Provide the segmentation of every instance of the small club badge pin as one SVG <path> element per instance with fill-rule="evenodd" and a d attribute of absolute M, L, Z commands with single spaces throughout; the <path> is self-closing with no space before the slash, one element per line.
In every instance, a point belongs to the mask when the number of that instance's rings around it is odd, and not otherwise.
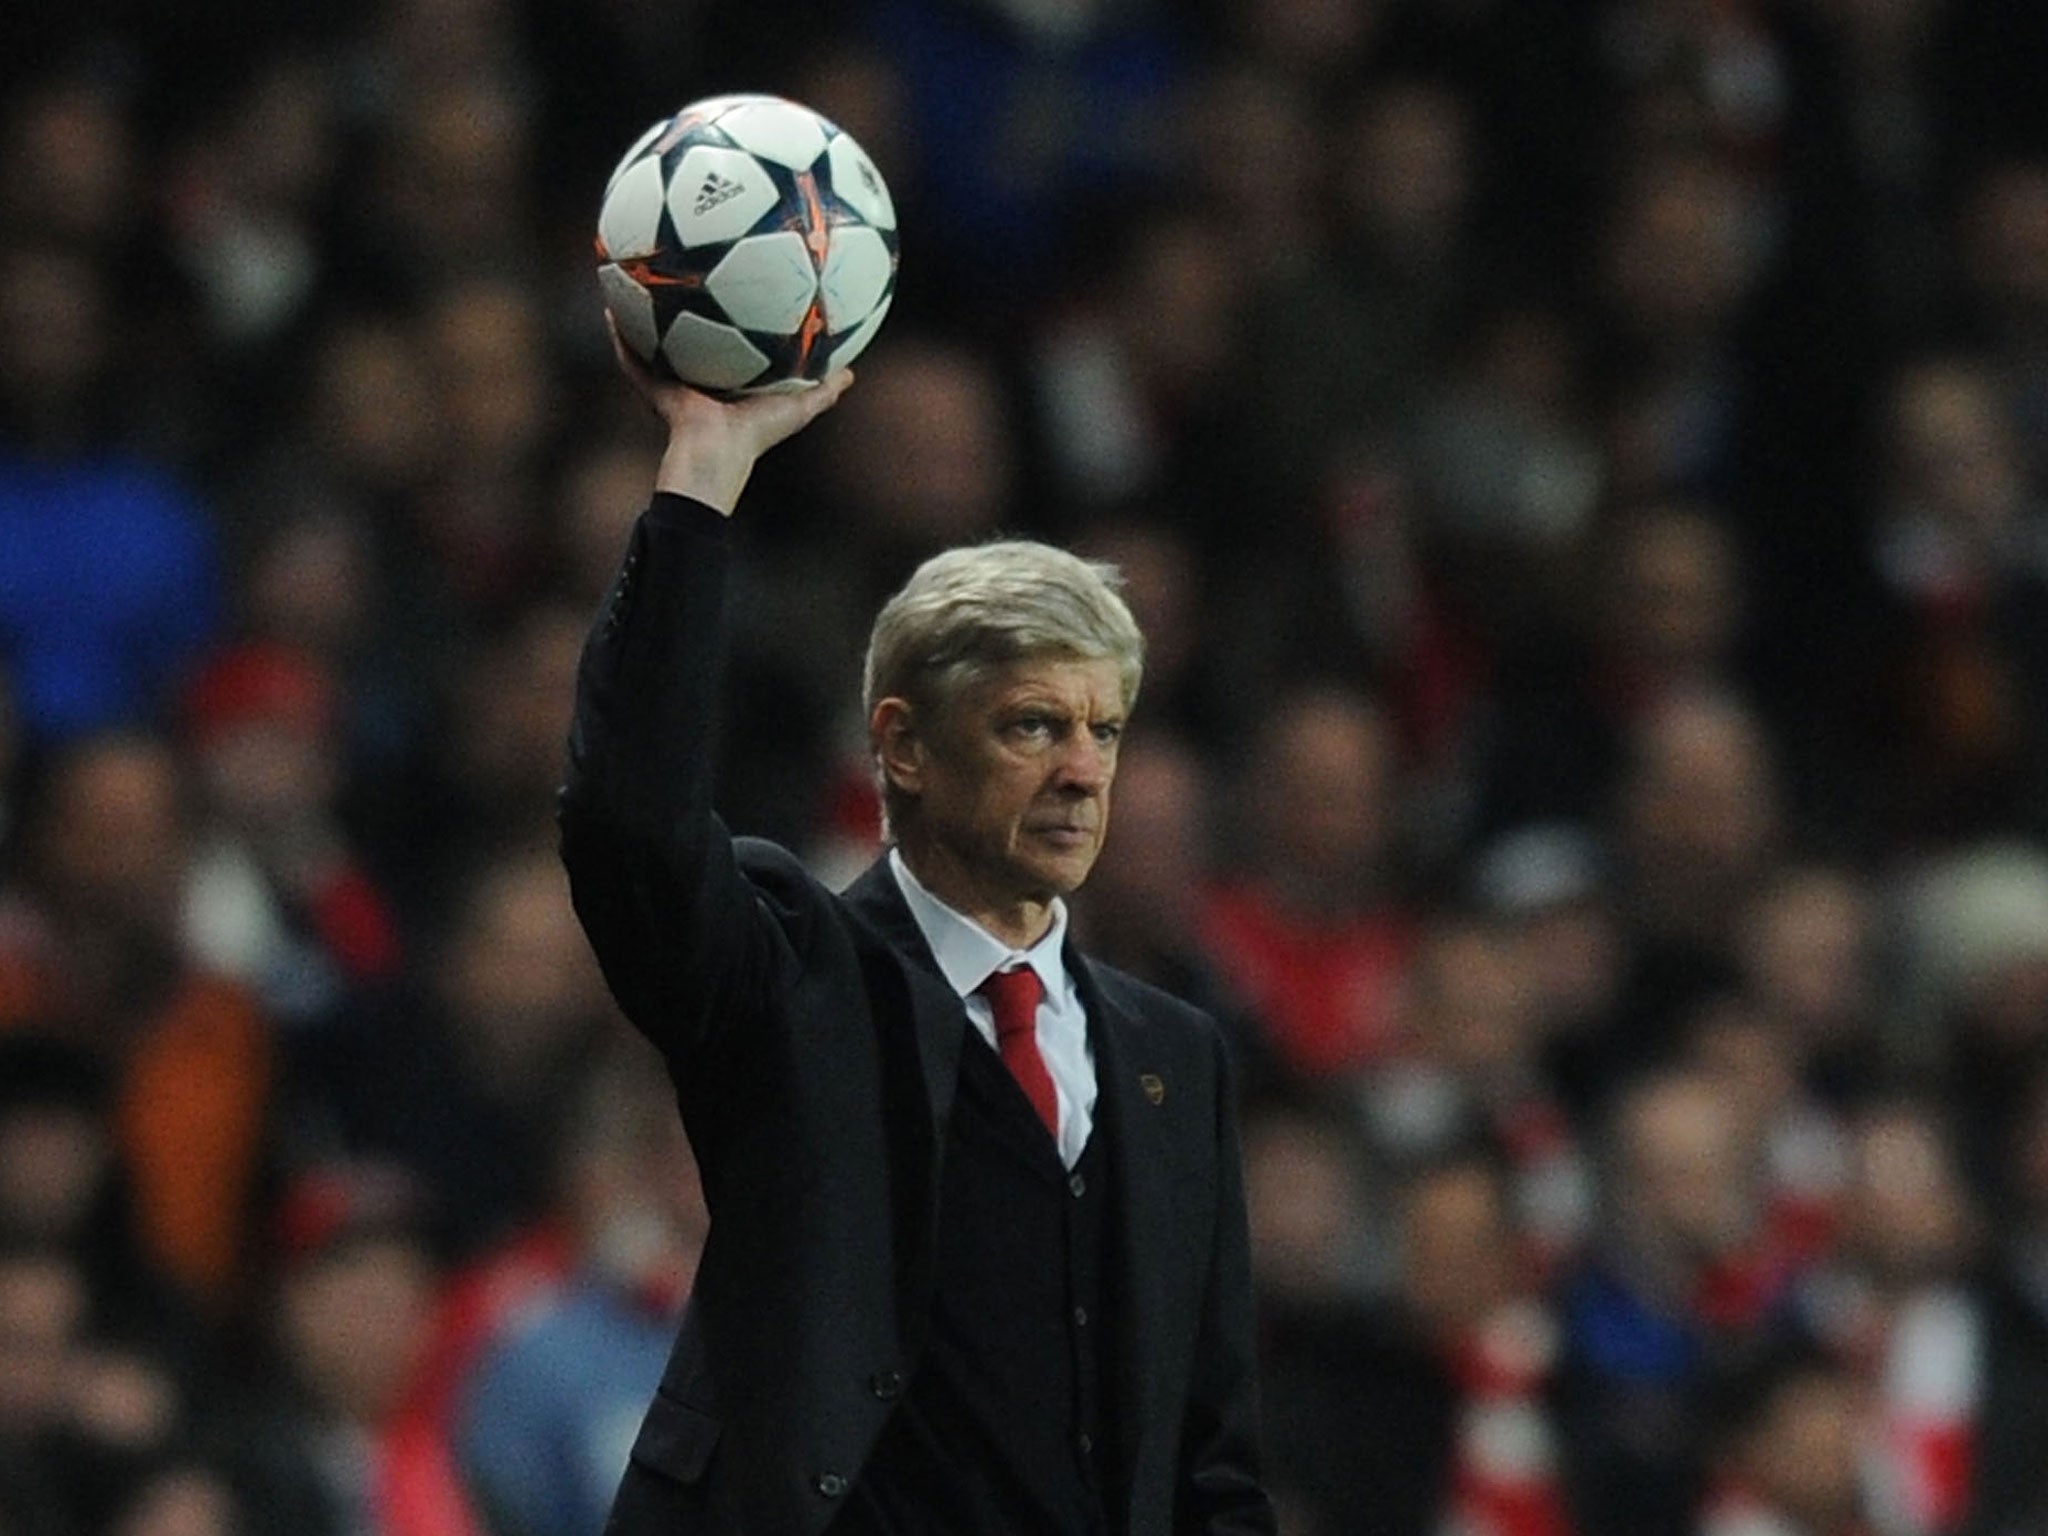
<path fill-rule="evenodd" d="M 1139 1084 L 1144 1095 L 1151 1104 L 1158 1105 L 1162 1103 L 1166 1092 L 1166 1087 L 1161 1077 L 1151 1073 L 1144 1073 L 1139 1075 Z"/>

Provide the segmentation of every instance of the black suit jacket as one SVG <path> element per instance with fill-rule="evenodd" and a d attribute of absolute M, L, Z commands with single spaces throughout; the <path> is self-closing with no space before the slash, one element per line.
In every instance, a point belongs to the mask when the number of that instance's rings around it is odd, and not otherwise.
<path fill-rule="evenodd" d="M 729 835 L 710 807 L 710 738 L 719 695 L 730 524 L 706 507 L 660 495 L 636 526 L 628 558 L 582 659 L 560 826 L 576 907 L 621 1007 L 666 1056 L 713 1218 L 689 1310 L 612 1512 L 616 1536 L 697 1531 L 812 1536 L 835 1517 L 918 1359 L 930 1294 L 940 1163 L 967 1021 L 885 867 L 879 864 L 842 897 L 825 890 L 782 848 Z M 1242 1189 L 1223 1042 L 1208 1017 L 1069 948 L 1067 956 L 1092 1021 L 1099 1089 L 1097 1124 L 1114 1173 L 1115 1257 L 1126 1322 L 1115 1348 L 1118 1462 L 1127 1470 L 1131 1536 L 1271 1532 L 1274 1522 L 1254 1462 L 1251 1305 Z"/>

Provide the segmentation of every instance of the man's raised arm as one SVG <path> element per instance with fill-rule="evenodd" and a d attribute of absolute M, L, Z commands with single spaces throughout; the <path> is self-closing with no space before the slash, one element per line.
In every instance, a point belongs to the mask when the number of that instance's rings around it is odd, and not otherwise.
<path fill-rule="evenodd" d="M 561 814 L 562 850 L 577 910 L 620 1005 L 664 1049 L 687 1046 L 699 1025 L 731 1011 L 734 995 L 767 962 L 752 893 L 734 865 L 729 838 L 710 806 L 711 754 L 723 659 L 730 518 L 759 455 L 808 424 L 839 399 L 852 377 L 844 371 L 810 391 L 728 403 L 655 378 L 617 344 L 620 365 L 669 430 L 650 507 L 636 523 L 624 562 L 585 646 L 579 672 Z"/>

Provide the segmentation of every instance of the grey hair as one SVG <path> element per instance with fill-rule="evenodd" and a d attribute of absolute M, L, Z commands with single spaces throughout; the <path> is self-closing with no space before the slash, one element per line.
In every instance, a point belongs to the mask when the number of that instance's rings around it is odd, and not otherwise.
<path fill-rule="evenodd" d="M 882 699 L 899 696 L 922 710 L 943 713 L 961 694 L 1007 665 L 1028 658 L 1053 657 L 1114 661 L 1120 668 L 1124 708 L 1134 703 L 1143 671 L 1143 637 L 1122 596 L 1123 578 L 1116 567 L 1034 541 L 1004 540 L 948 550 L 924 562 L 879 611 L 872 628 L 864 666 L 863 707 L 868 720 Z"/>

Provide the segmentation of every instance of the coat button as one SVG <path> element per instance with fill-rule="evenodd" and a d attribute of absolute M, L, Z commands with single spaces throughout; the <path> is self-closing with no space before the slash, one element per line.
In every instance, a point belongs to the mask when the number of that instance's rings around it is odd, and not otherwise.
<path fill-rule="evenodd" d="M 1091 1436 L 1085 1432 L 1078 1436 L 1077 1447 L 1081 1455 L 1085 1457 L 1091 1454 L 1093 1449 L 1093 1442 Z"/>
<path fill-rule="evenodd" d="M 870 1386 L 874 1396 L 885 1401 L 897 1398 L 903 1390 L 903 1380 L 900 1374 L 893 1370 L 885 1370 L 875 1373 L 870 1380 Z"/>
<path fill-rule="evenodd" d="M 1078 1328 L 1085 1328 L 1089 1321 L 1089 1315 L 1085 1306 L 1075 1306 L 1072 1315 L 1074 1325 Z"/>
<path fill-rule="evenodd" d="M 828 1498 L 839 1498 L 845 1494 L 848 1486 L 847 1481 L 842 1475 L 832 1472 L 825 1472 L 817 1475 L 814 1481 L 815 1490 L 822 1496 Z"/>
<path fill-rule="evenodd" d="M 1068 1186 L 1072 1195 L 1077 1198 L 1081 1197 L 1085 1194 L 1087 1186 L 1085 1178 L 1082 1174 L 1075 1172 L 1069 1177 Z"/>

